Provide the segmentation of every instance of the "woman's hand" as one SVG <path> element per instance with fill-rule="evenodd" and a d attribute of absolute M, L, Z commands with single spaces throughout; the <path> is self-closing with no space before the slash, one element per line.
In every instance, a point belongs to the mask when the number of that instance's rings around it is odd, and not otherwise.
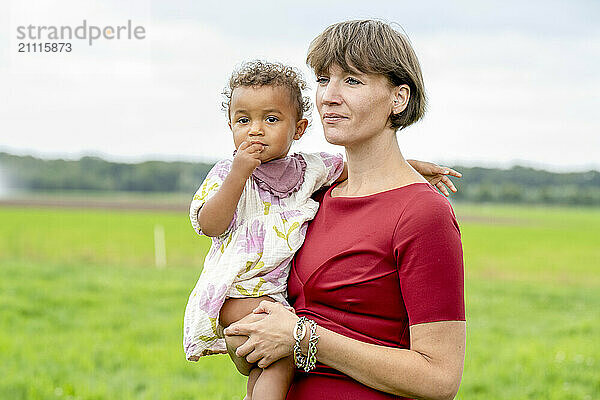
<path fill-rule="evenodd" d="M 440 166 L 434 163 L 415 160 L 407 160 L 408 163 L 419 173 L 433 186 L 437 187 L 439 191 L 447 197 L 451 194 L 448 191 L 449 188 L 453 193 L 458 191 L 449 178 L 450 175 L 461 179 L 462 174 L 459 172 L 447 167 Z"/>
<path fill-rule="evenodd" d="M 242 345 L 237 348 L 236 353 L 239 357 L 245 357 L 249 363 L 258 362 L 258 367 L 265 368 L 277 360 L 292 354 L 292 350 L 295 343 L 293 336 L 293 330 L 299 318 L 292 312 L 281 304 L 267 301 L 262 301 L 259 306 L 253 312 L 256 314 L 265 314 L 265 318 L 249 323 L 244 323 L 244 319 L 233 324 L 224 330 L 225 336 L 248 336 L 248 340 Z"/>

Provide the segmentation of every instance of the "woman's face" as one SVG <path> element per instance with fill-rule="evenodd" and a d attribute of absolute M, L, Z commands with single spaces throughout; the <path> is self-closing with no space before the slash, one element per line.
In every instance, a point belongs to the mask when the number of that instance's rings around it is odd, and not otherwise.
<path fill-rule="evenodd" d="M 393 87 L 385 75 L 345 71 L 337 65 L 332 65 L 326 75 L 319 75 L 317 79 L 316 104 L 324 129 L 324 133 L 327 141 L 335 145 L 351 146 L 365 141 L 387 130 L 394 131 L 389 125 L 388 119 L 392 111 L 397 112 L 402 111 L 406 105 L 399 110 L 398 106 L 408 102 L 408 96 L 403 100 L 401 87 Z"/>

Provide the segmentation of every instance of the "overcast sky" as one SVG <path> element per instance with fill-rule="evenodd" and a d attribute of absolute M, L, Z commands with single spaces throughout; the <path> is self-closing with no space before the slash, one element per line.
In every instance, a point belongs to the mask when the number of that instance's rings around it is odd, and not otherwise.
<path fill-rule="evenodd" d="M 41 156 L 76 158 L 84 154 L 95 154 L 114 160 L 135 161 L 149 159 L 213 161 L 230 156 L 234 145 L 220 106 L 222 89 L 234 67 L 245 60 L 260 58 L 288 63 L 301 68 L 314 90 L 314 78 L 304 63 L 308 43 L 329 24 L 353 18 L 381 18 L 401 25 L 410 37 L 422 66 L 430 106 L 424 120 L 398 135 L 404 156 L 441 162 L 475 165 L 508 166 L 517 163 L 559 170 L 600 169 L 600 1 L 353 1 L 325 2 L 223 1 L 210 5 L 197 1 L 171 1 L 61 0 L 51 1 L 14 0 L 0 2 L 0 151 Z M 98 40 L 90 47 L 85 40 L 73 40 L 71 53 L 18 53 L 17 27 L 32 25 L 80 27 L 83 20 L 100 27 L 131 24 L 145 27 L 145 40 Z M 318 118 L 297 146 L 296 150 L 344 152 L 324 141 Z"/>

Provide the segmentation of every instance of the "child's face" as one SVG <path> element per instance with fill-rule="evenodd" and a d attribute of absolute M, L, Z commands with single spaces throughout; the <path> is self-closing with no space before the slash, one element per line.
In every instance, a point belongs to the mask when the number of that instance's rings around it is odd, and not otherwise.
<path fill-rule="evenodd" d="M 308 123 L 306 119 L 297 120 L 297 111 L 293 100 L 288 89 L 282 86 L 270 86 L 250 87 L 242 86 L 234 88 L 231 99 L 229 113 L 230 119 L 229 126 L 233 133 L 236 150 L 245 141 L 253 143 L 261 143 L 264 147 L 260 156 L 261 163 L 286 156 L 293 141 L 299 139 L 304 132 Z"/>

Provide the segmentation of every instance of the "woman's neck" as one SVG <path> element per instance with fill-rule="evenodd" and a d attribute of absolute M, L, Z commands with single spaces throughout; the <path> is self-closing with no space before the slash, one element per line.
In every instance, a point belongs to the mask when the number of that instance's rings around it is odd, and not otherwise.
<path fill-rule="evenodd" d="M 348 167 L 348 179 L 337 186 L 334 195 L 343 196 L 362 196 L 380 192 L 414 183 L 427 181 L 408 164 L 402 154 L 397 142 L 395 132 L 385 132 L 355 146 L 346 146 L 346 152 Z"/>

